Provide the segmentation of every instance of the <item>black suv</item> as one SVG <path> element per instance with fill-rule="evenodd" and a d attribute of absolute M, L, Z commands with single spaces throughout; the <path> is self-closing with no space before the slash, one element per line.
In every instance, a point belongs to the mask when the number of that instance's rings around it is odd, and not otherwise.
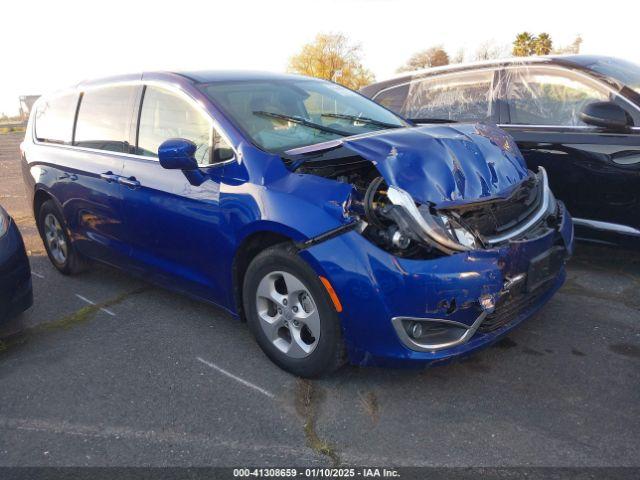
<path fill-rule="evenodd" d="M 362 93 L 390 109 L 417 123 L 478 121 L 496 123 L 514 137 L 531 170 L 543 166 L 548 172 L 552 189 L 558 198 L 564 201 L 574 218 L 577 238 L 640 247 L 640 66 L 623 60 L 599 56 L 573 55 L 569 56 L 520 58 L 470 64 L 451 65 L 418 71 L 364 87 Z"/>

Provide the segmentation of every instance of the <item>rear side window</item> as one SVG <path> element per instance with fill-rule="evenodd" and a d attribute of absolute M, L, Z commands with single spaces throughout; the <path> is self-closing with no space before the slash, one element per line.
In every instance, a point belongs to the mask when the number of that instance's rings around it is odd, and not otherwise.
<path fill-rule="evenodd" d="M 35 116 L 35 135 L 38 140 L 53 143 L 66 144 L 70 144 L 72 139 L 73 124 L 77 105 L 78 93 L 73 93 L 45 99 L 37 108 Z"/>
<path fill-rule="evenodd" d="M 492 114 L 492 105 L 497 93 L 493 87 L 494 71 L 488 70 L 448 74 L 431 77 L 411 83 L 402 111 L 403 116 L 412 119 L 428 119 L 462 121 L 478 121 L 491 120 Z"/>
<path fill-rule="evenodd" d="M 138 139 L 137 154 L 157 158 L 158 148 L 165 140 L 172 138 L 183 138 L 194 142 L 197 146 L 195 157 L 199 164 L 211 164 L 211 149 L 213 128 L 209 117 L 184 99 L 169 91 L 151 86 L 147 86 L 144 94 L 140 116 Z"/>
<path fill-rule="evenodd" d="M 128 151 L 129 127 L 132 107 L 136 93 L 136 86 L 115 86 L 89 90 L 84 93 L 80 103 L 74 145 L 89 148 L 119 152 Z"/>

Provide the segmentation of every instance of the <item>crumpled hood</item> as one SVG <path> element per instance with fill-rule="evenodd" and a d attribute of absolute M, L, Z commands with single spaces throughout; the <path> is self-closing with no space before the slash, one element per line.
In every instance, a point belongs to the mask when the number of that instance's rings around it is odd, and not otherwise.
<path fill-rule="evenodd" d="M 514 141 L 508 134 L 494 126 L 483 124 L 461 124 L 457 125 L 433 125 L 394 130 L 368 136 L 343 139 L 344 147 L 373 162 L 389 186 L 394 185 L 408 192 L 415 201 L 422 203 L 430 202 L 439 206 L 452 205 L 494 197 L 507 196 L 513 188 L 527 177 L 527 167 Z"/>

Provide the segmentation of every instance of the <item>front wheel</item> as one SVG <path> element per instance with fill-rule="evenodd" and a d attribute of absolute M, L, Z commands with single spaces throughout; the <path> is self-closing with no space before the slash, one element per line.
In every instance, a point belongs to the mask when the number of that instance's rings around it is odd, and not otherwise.
<path fill-rule="evenodd" d="M 271 360 L 285 370 L 303 377 L 316 377 L 335 370 L 343 363 L 344 351 L 339 318 L 324 287 L 315 273 L 297 254 L 291 247 L 277 246 L 268 249 L 258 255 L 251 263 L 244 278 L 243 303 L 249 325 L 259 345 Z"/>

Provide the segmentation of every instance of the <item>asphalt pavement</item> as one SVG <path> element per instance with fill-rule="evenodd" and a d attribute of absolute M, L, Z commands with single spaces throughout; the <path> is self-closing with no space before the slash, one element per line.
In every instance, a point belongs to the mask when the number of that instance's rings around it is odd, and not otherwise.
<path fill-rule="evenodd" d="M 248 465 L 531 466 L 640 466 L 637 450 L 640 443 L 640 254 L 609 248 L 578 245 L 576 256 L 570 261 L 567 283 L 545 308 L 502 341 L 464 361 L 432 369 L 410 370 L 346 367 L 325 379 L 310 381 L 298 379 L 274 366 L 256 345 L 246 325 L 231 318 L 220 309 L 178 295 L 100 265 L 77 277 L 64 277 L 50 265 L 34 226 L 19 170 L 18 134 L 0 135 L 0 201 L 16 219 L 28 246 L 33 274 L 35 305 L 21 317 L 27 333 L 0 343 L 0 466 L 244 466 Z"/>

